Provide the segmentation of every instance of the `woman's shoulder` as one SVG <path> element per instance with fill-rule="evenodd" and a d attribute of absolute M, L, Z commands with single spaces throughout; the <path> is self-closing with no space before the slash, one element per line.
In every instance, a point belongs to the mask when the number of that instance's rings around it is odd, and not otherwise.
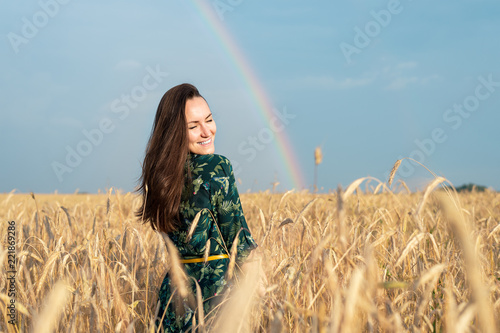
<path fill-rule="evenodd" d="M 231 162 L 228 158 L 222 155 L 216 154 L 209 154 L 205 155 L 193 155 L 193 173 L 203 172 L 204 173 L 210 173 L 212 177 L 215 176 L 229 176 L 232 170 Z"/>

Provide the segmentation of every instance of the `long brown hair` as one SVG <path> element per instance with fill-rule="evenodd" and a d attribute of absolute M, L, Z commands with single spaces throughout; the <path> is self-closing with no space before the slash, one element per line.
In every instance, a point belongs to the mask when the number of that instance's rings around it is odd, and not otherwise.
<path fill-rule="evenodd" d="M 186 101 L 195 97 L 202 97 L 196 87 L 190 84 L 182 84 L 172 88 L 165 93 L 159 104 L 150 137 L 147 146 L 139 186 L 137 190 L 142 196 L 143 202 L 142 207 L 135 212 L 136 216 L 142 219 L 144 223 L 150 222 L 152 228 L 167 233 L 178 229 L 182 224 L 179 214 L 179 209 L 182 193 L 189 174 L 186 164 L 188 156 L 188 143 L 185 110 Z"/>

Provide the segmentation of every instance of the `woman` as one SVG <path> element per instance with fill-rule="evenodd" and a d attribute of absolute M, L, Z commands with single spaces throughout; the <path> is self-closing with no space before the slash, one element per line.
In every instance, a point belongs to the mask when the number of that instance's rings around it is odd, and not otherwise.
<path fill-rule="evenodd" d="M 182 84 L 168 90 L 161 100 L 155 118 L 152 132 L 147 146 L 139 190 L 143 199 L 143 207 L 135 214 L 145 222 L 149 221 L 153 229 L 167 233 L 169 237 L 178 249 L 184 268 L 190 279 L 192 292 L 196 290 L 195 279 L 199 285 L 202 292 L 205 315 L 211 316 L 228 284 L 226 273 L 228 268 L 230 251 L 237 237 L 236 264 L 241 265 L 246 258 L 257 246 L 249 231 L 242 209 L 231 165 L 227 158 L 214 154 L 214 142 L 216 127 L 209 106 L 193 85 Z M 175 311 L 175 287 L 167 272 L 160 289 L 159 296 L 160 304 L 157 323 L 165 331 L 185 331 L 191 327 L 194 314 L 193 306 L 184 301 L 181 311 Z M 193 222 L 197 224 L 191 237 L 188 233 Z"/>

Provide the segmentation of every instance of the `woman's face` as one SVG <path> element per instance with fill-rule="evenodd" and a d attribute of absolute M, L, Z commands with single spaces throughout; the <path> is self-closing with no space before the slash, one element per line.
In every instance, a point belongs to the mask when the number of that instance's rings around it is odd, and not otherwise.
<path fill-rule="evenodd" d="M 215 149 L 214 144 L 214 138 L 216 131 L 216 124 L 212 117 L 212 114 L 205 100 L 201 97 L 195 97 L 186 101 L 185 110 L 186 122 L 187 120 L 189 148 L 191 153 L 203 155 L 208 154 L 213 154 Z"/>

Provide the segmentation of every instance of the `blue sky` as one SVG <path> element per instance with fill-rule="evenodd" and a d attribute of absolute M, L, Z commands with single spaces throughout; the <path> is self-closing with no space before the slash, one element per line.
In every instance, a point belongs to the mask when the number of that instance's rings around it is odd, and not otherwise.
<path fill-rule="evenodd" d="M 314 1 L 282 0 L 261 2 L 244 0 L 219 0 L 209 2 L 249 63 L 276 110 L 295 116 L 283 127 L 291 142 L 308 186 L 312 187 L 314 168 L 313 150 L 317 145 L 322 147 L 324 158 L 318 169 L 318 186 L 327 191 L 366 175 L 385 180 L 395 161 L 403 157 L 412 157 L 457 186 L 471 182 L 500 190 L 500 130 L 500 66 L 498 62 L 500 54 L 500 2 L 492 0 L 478 1 Z M 218 126 L 215 152 L 227 156 L 237 165 L 240 191 L 269 189 L 276 179 L 280 191 L 291 189 L 293 184 L 273 142 L 266 142 L 251 160 L 241 150 L 241 144 L 270 126 L 260 118 L 244 79 L 239 75 L 232 59 L 192 0 L 148 1 L 41 0 L 4 2 L 0 23 L 0 91 L 1 101 L 0 126 L 1 154 L 0 191 L 73 193 L 76 189 L 92 193 L 112 187 L 131 192 L 136 187 L 145 148 L 159 100 L 167 89 L 184 82 L 194 83 L 208 100 Z M 433 176 L 422 167 L 405 160 L 397 177 L 415 188 L 422 188 Z"/>

